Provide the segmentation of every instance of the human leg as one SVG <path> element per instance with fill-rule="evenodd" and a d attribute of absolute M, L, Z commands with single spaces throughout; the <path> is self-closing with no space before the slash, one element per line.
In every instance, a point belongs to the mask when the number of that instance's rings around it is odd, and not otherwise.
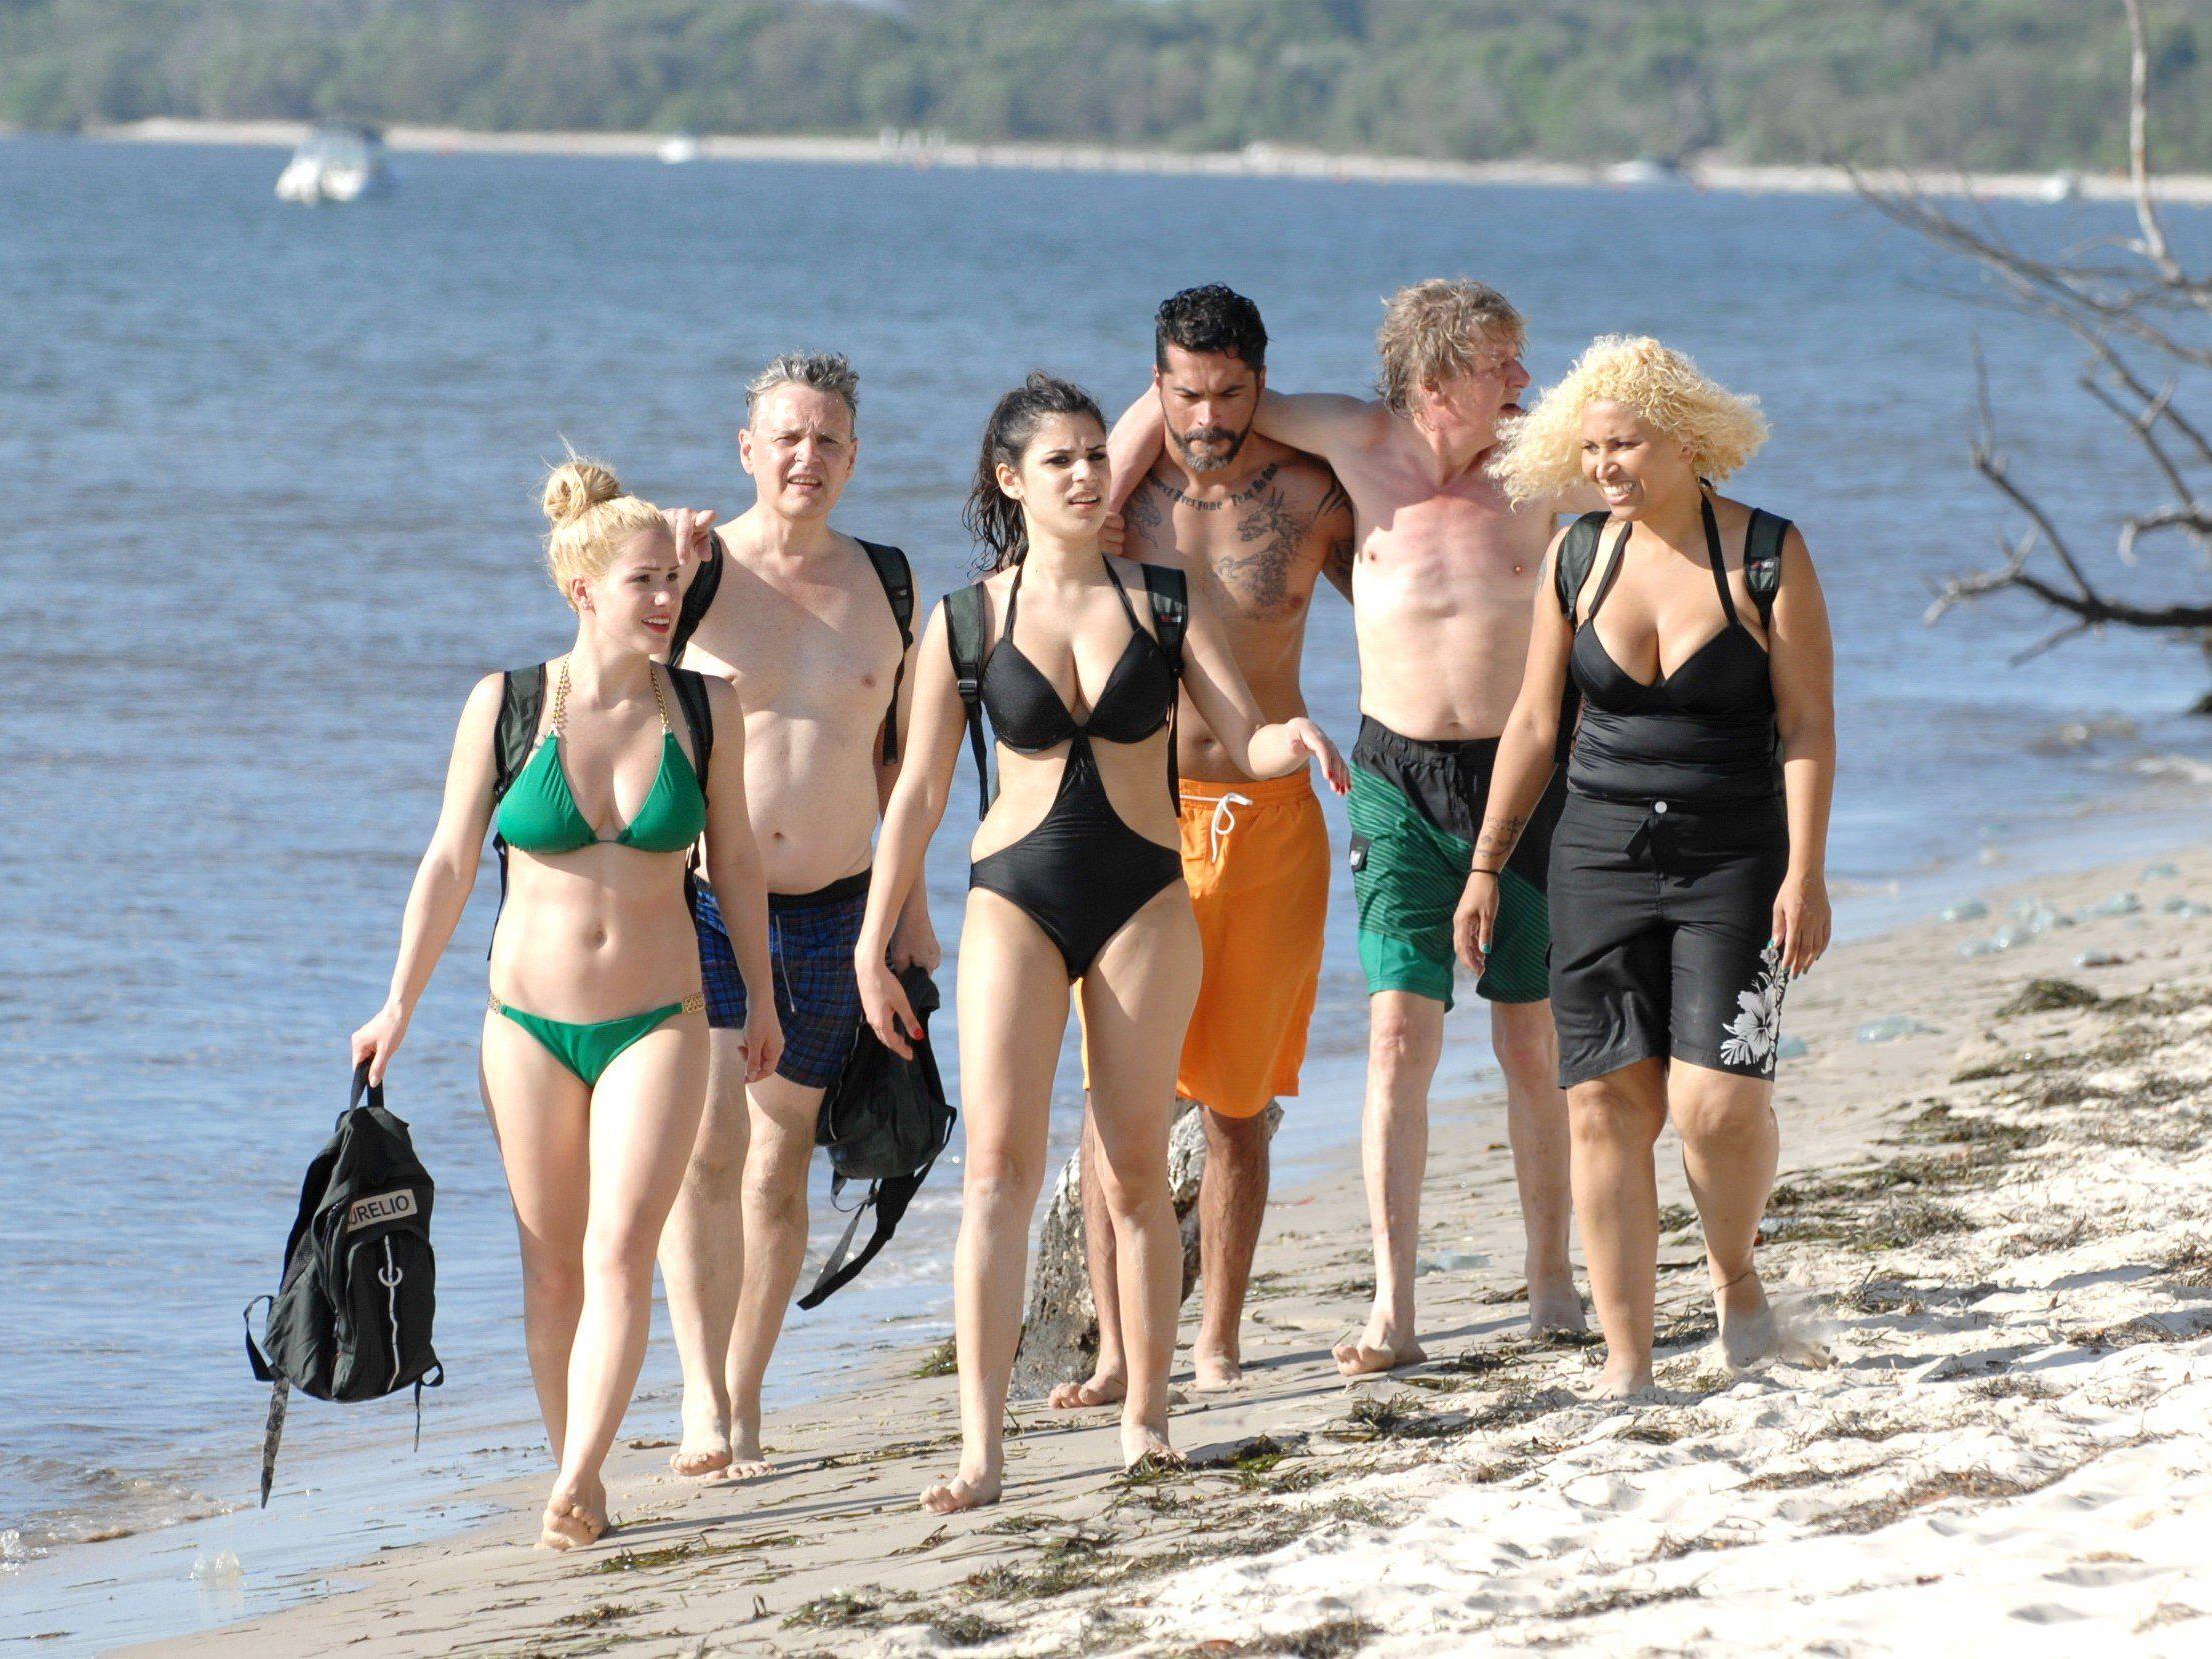
<path fill-rule="evenodd" d="M 1753 1260 L 1757 1233 L 1778 1164 L 1778 1132 L 1771 1103 L 1772 1083 L 1677 1060 L 1669 1067 L 1667 1106 L 1682 1141 L 1684 1170 L 1703 1228 L 1724 1353 L 1732 1365 L 1744 1368 L 1772 1355 L 1777 1347 L 1775 1322 Z"/>
<path fill-rule="evenodd" d="M 1174 1072 L 1202 970 L 1199 943 L 1186 892 L 1180 881 L 1153 898 L 1117 932 L 1095 960 L 1080 987 L 1093 1072 L 1092 1117 L 1098 1136 L 1100 1187 L 1109 1212 L 1119 1273 L 1118 1297 L 1127 1362 L 1127 1389 L 1122 1418 L 1123 1462 L 1131 1465 L 1147 1455 L 1168 1455 L 1168 1393 L 1181 1291 L 1182 1245 L 1167 1173 L 1167 1151 L 1175 1107 Z"/>
<path fill-rule="evenodd" d="M 1029 1229 L 1044 1171 L 1050 1091 L 1068 1013 L 1067 973 L 1060 950 L 1028 916 L 997 893 L 976 889 L 970 892 L 963 928 L 957 1002 L 964 1114 L 963 1213 L 955 1253 L 955 1313 L 963 1451 L 955 1477 L 925 1489 L 920 1502 L 935 1513 L 949 1513 L 997 1502 L 1003 1479 L 1003 1413 L 1021 1321 Z"/>
<path fill-rule="evenodd" d="M 1370 994 L 1370 1044 L 1362 1144 L 1362 1156 L 1376 1274 L 1375 1300 L 1361 1336 L 1333 1350 L 1338 1369 L 1345 1375 L 1365 1374 L 1423 1361 L 1427 1357 L 1417 1341 L 1414 1296 L 1421 1191 L 1428 1149 L 1428 1093 L 1440 1056 L 1445 1007 L 1442 1000 L 1402 990 L 1381 990 Z"/>
<path fill-rule="evenodd" d="M 745 1067 L 742 1028 L 710 1030 L 707 1097 L 697 1138 L 658 1250 L 662 1281 L 683 1378 L 681 1443 L 669 1461 L 676 1474 L 695 1477 L 716 1473 L 730 1465 L 730 1402 L 726 1370 L 745 1265 L 740 1184 L 748 1147 L 748 1110 L 743 1082 Z"/>
<path fill-rule="evenodd" d="M 1598 1320 L 1606 1340 L 1608 1358 L 1598 1389 L 1601 1397 L 1624 1397 L 1650 1385 L 1658 1223 L 1653 1147 L 1666 1118 L 1665 1063 L 1649 1057 L 1569 1088 L 1572 1187 Z"/>
<path fill-rule="evenodd" d="M 1582 1331 L 1586 1325 L 1569 1258 L 1569 1235 L 1572 1206 L 1570 1159 L 1571 1140 L 1566 1095 L 1557 1085 L 1558 1053 L 1549 1000 L 1491 1003 L 1492 1042 L 1506 1086 L 1508 1131 L 1522 1211 L 1526 1251 L 1524 1266 L 1533 1332 Z"/>
<path fill-rule="evenodd" d="M 1234 1117 L 1203 1107 L 1208 1152 L 1200 1188 L 1200 1271 L 1203 1299 L 1200 1329 L 1193 1351 L 1194 1385 L 1200 1392 L 1230 1388 L 1241 1380 L 1240 1334 L 1242 1313 L 1267 1201 L 1271 1170 L 1271 1127 L 1266 1113 Z"/>
<path fill-rule="evenodd" d="M 559 1459 L 567 1428 L 569 1360 L 584 1299 L 583 1255 L 589 1179 L 589 1092 L 577 1077 L 527 1032 L 498 1014 L 486 1014 L 479 1081 L 499 1149 L 514 1211 L 521 1253 L 526 1349 L 550 1449 Z"/>
<path fill-rule="evenodd" d="M 542 1542 L 558 1549 L 589 1542 L 607 1527 L 602 1465 L 629 1401 L 648 1337 L 654 1252 L 681 1184 L 704 1106 L 708 1061 L 707 1031 L 703 1016 L 686 1014 L 637 1042 L 609 1065 L 593 1092 L 590 1111 L 590 1185 L 583 1251 L 585 1292 L 568 1369 L 569 1419 Z"/>
<path fill-rule="evenodd" d="M 1099 1331 L 1098 1347 L 1090 1377 L 1056 1385 L 1047 1397 L 1053 1409 L 1075 1409 L 1117 1403 L 1126 1395 L 1126 1361 L 1119 1307 L 1119 1281 L 1111 1216 L 1102 1189 L 1097 1138 L 1088 1096 L 1079 1146 L 1079 1197 L 1083 1219 L 1086 1263 Z"/>
<path fill-rule="evenodd" d="M 768 1472 L 760 1441 L 761 1385 L 804 1261 L 808 1235 L 807 1183 L 824 1089 L 798 1084 L 774 1074 L 748 1089 L 748 1150 L 741 1180 L 743 1249 L 748 1271 L 741 1285 L 725 1360 L 731 1413 L 732 1478 L 749 1478 Z"/>

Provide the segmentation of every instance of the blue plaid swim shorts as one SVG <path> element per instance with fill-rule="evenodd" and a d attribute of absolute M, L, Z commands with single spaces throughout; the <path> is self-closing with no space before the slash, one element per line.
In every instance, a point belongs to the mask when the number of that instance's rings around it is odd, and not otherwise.
<path fill-rule="evenodd" d="M 826 1088 L 839 1077 L 850 1055 L 863 1011 L 852 959 L 868 897 L 868 873 L 864 871 L 809 894 L 769 894 L 769 934 L 776 1004 L 786 1044 L 777 1074 L 802 1086 Z M 747 1009 L 746 989 L 719 906 L 709 886 L 695 884 L 694 913 L 710 1027 L 743 1028 Z"/>

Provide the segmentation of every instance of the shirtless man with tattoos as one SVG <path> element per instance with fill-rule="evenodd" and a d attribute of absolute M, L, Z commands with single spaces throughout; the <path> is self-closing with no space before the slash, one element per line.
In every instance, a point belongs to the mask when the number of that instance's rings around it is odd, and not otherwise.
<path fill-rule="evenodd" d="M 1202 1324 L 1194 1349 L 1195 1388 L 1227 1389 L 1241 1378 L 1240 1319 L 1270 1182 L 1268 1105 L 1297 1091 L 1322 956 L 1329 871 L 1327 829 L 1307 776 L 1255 781 L 1240 773 L 1186 698 L 1177 714 L 1181 851 L 1203 944 L 1203 979 L 1178 1068 L 1177 1093 L 1203 1111 L 1207 1148 L 1199 1199 Z M 1348 593 L 1352 527 L 1351 507 L 1327 466 L 1251 432 L 1265 377 L 1266 332 L 1256 305 L 1228 288 L 1211 284 L 1172 295 L 1156 313 L 1154 394 L 1169 441 L 1164 454 L 1146 457 L 1123 506 L 1127 558 L 1183 567 L 1224 625 L 1235 658 L 1268 721 L 1305 713 L 1299 674 L 1309 605 L 1324 573 Z M 1082 1157 L 1087 1255 L 1101 1335 L 1094 1375 L 1052 1391 L 1059 1407 L 1105 1404 L 1123 1397 L 1124 1377 L 1113 1236 L 1097 1176 L 1097 1151 L 1087 1118 Z"/>
<path fill-rule="evenodd" d="M 1498 739 L 1521 682 L 1537 574 L 1562 502 L 1515 507 L 1484 471 L 1502 422 L 1519 412 L 1525 327 L 1513 305 L 1486 284 L 1433 279 L 1393 294 L 1378 339 L 1381 398 L 1262 392 L 1254 421 L 1259 434 L 1326 460 L 1350 498 L 1356 523 L 1352 573 L 1363 715 L 1349 808 L 1360 955 L 1370 994 L 1370 1049 L 1363 1150 L 1376 1270 L 1376 1297 L 1364 1330 L 1334 1350 L 1339 1369 L 1351 1376 L 1422 1361 L 1413 1296 L 1430 1090 L 1453 992 L 1452 916 L 1472 858 Z M 1530 1319 L 1535 1330 L 1581 1330 L 1584 1318 L 1568 1260 L 1570 1204 L 1568 1127 L 1549 1006 L 1545 868 L 1559 786 L 1555 779 L 1507 865 L 1495 946 L 1475 990 L 1490 1003 L 1493 1045 L 1507 1086 L 1509 1131 L 1523 1210 Z M 1115 457 L 1148 458 L 1159 443 L 1160 418 L 1144 401 L 1115 428 Z"/>

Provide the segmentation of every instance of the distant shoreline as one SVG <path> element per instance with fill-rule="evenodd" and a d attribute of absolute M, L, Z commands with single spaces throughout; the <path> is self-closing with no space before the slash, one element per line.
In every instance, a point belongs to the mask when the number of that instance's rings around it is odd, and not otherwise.
<path fill-rule="evenodd" d="M 1530 160 L 1470 162 L 1325 152 L 1261 142 L 1237 151 L 1192 152 L 1068 143 L 959 143 L 911 132 L 874 138 L 809 136 L 696 136 L 691 139 L 699 162 L 786 162 L 1229 177 L 1284 177 L 1339 181 L 1588 188 L 1680 183 L 1696 189 L 1779 194 L 1853 194 L 1858 186 L 1843 167 L 1694 162 L 1674 172 L 1647 162 L 1575 163 Z M 437 154 L 557 155 L 657 161 L 670 135 L 649 133 L 485 132 L 452 127 L 395 125 L 382 130 L 392 151 Z M 1879 189 L 2043 201 L 2124 199 L 2131 193 L 2125 175 L 2082 172 L 1960 174 L 1883 169 L 1860 175 Z M 160 118 L 84 130 L 82 137 L 104 142 L 293 147 L 309 129 L 309 122 Z M 2212 204 L 2212 175 L 2168 175 L 2158 181 L 2158 197 L 2172 203 Z"/>

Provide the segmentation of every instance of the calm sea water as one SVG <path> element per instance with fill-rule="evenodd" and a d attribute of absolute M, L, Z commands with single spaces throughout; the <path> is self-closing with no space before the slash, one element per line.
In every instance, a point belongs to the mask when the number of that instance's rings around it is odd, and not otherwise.
<path fill-rule="evenodd" d="M 2092 549 L 2154 488 L 2133 452 L 2072 390 L 2073 351 L 1947 290 L 1961 275 L 1848 201 L 1720 196 L 480 158 L 405 158 L 390 201 L 317 213 L 277 205 L 270 152 L 0 141 L 0 470 L 9 498 L 0 545 L 0 1636 L 69 1630 L 68 1646 L 170 1631 L 312 1589 L 334 1560 L 462 1515 L 460 1487 L 535 1456 L 509 1212 L 472 1077 L 491 905 L 480 896 L 426 999 L 391 1089 L 439 1180 L 440 1344 L 450 1375 L 412 1457 L 406 1406 L 296 1407 L 272 1516 L 249 1512 L 264 1397 L 245 1372 L 236 1309 L 272 1283 L 301 1168 L 343 1100 L 345 1035 L 382 997 L 404 892 L 432 820 L 453 717 L 477 673 L 559 650 L 567 616 L 534 565 L 540 464 L 571 439 L 651 498 L 737 510 L 750 498 L 732 452 L 742 375 L 781 347 L 841 347 L 864 372 L 862 452 L 842 523 L 909 549 L 933 594 L 966 569 L 956 510 L 989 400 L 1033 365 L 1076 376 L 1115 408 L 1143 382 L 1151 307 L 1171 288 L 1221 278 L 1263 303 L 1283 389 L 1362 384 L 1381 295 L 1414 277 L 1467 271 L 1501 282 L 1532 317 L 1531 370 L 1548 382 L 1595 331 L 1654 331 L 1768 403 L 1777 435 L 1740 490 L 1806 526 L 1837 616 L 1844 758 L 1833 862 L 1858 928 L 1978 880 L 1989 847 L 2021 860 L 2153 841 L 2198 802 L 2173 792 L 2111 806 L 2161 756 L 2202 765 L 2212 740 L 2178 712 L 2203 686 L 2200 660 L 2133 640 L 2087 640 L 2015 671 L 2005 661 L 2049 625 L 2029 608 L 1995 603 L 1924 629 L 1929 579 L 1988 557 L 2004 516 L 1964 467 L 1976 333 L 2020 464 Z M 943 1333 L 955 1175 L 947 1170 L 861 1285 L 793 1323 L 773 1381 L 783 1402 L 827 1388 L 887 1341 L 917 1347 Z M 1282 1141 L 1294 1173 L 1355 1134 L 1364 1014 L 1341 880 L 1313 1061 Z M 1348 612 L 1323 595 L 1310 654 L 1314 711 L 1348 741 L 1356 707 Z M 956 932 L 969 799 L 959 794 L 929 871 L 944 934 Z M 2117 228 L 2105 209 L 2008 208 L 2017 232 L 2055 245 Z M 1482 1013 L 1467 999 L 1438 1092 L 1463 1093 L 1485 1075 Z M 629 1434 L 670 1431 L 674 1357 L 658 1342 Z M 230 1550 L 244 1575 L 190 1576 Z"/>

